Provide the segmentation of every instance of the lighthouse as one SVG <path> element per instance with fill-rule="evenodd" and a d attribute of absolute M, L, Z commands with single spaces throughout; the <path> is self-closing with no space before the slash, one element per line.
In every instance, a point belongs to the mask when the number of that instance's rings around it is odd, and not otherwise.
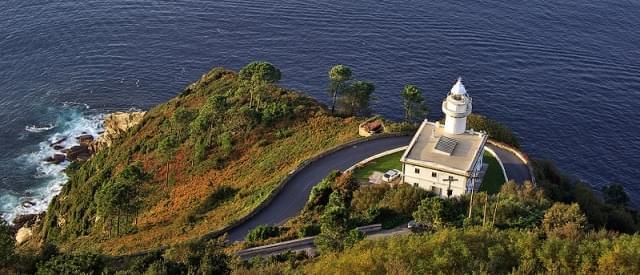
<path fill-rule="evenodd" d="M 460 77 L 445 98 L 442 104 L 442 110 L 445 115 L 445 125 L 424 120 L 401 158 L 402 168 L 402 182 L 422 188 L 444 198 L 459 196 L 477 191 L 481 183 L 481 176 L 486 166 L 483 162 L 484 149 L 488 136 L 485 132 L 466 131 L 467 116 L 472 112 L 472 100 L 467 93 Z"/>
<path fill-rule="evenodd" d="M 445 132 L 451 134 L 457 135 L 465 133 L 466 125 L 467 116 L 472 112 L 472 100 L 467 93 L 460 77 L 452 87 L 448 95 L 442 104 L 442 112 L 446 115 L 445 122 Z"/>

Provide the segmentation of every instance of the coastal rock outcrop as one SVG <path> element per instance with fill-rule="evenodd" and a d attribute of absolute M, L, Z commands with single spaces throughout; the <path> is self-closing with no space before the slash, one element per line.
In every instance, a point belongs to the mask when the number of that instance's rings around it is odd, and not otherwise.
<path fill-rule="evenodd" d="M 43 160 L 53 164 L 59 164 L 67 160 L 72 162 L 75 161 L 86 161 L 96 152 L 100 149 L 111 146 L 116 139 L 123 133 L 132 127 L 140 123 L 146 112 L 115 112 L 104 117 L 104 130 L 97 138 L 94 136 L 85 132 L 75 138 L 79 144 L 68 148 L 63 147 L 64 142 L 68 140 L 67 136 L 49 145 L 54 149 L 60 152 Z"/>
<path fill-rule="evenodd" d="M 33 231 L 31 228 L 25 227 L 21 227 L 17 232 L 15 237 L 16 241 L 16 245 L 19 245 L 27 241 L 33 237 Z"/>
<path fill-rule="evenodd" d="M 141 122 L 146 112 L 139 111 L 141 112 L 118 112 L 107 115 L 104 120 L 104 132 L 98 138 L 95 143 L 96 149 L 108 147 L 112 145 L 113 143 L 120 135 Z"/>

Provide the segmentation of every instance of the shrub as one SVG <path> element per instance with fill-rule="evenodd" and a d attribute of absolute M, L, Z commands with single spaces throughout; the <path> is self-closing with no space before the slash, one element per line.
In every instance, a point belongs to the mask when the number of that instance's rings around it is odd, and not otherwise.
<path fill-rule="evenodd" d="M 37 265 L 37 274 L 101 274 L 103 267 L 103 261 L 97 254 L 80 254 L 76 255 L 64 254 L 53 257 L 47 261 Z"/>
<path fill-rule="evenodd" d="M 569 205 L 561 203 L 555 203 L 551 208 L 546 211 L 543 222 L 543 228 L 547 235 L 562 238 L 576 238 L 585 228 L 586 222 L 586 218 L 576 203 Z"/>
<path fill-rule="evenodd" d="M 307 237 L 314 236 L 319 234 L 321 229 L 319 224 L 311 224 L 303 227 L 299 230 L 298 235 L 301 238 Z"/>
<path fill-rule="evenodd" d="M 276 226 L 268 226 L 262 225 L 255 228 L 248 232 L 248 233 L 245 237 L 245 241 L 251 242 L 255 242 L 265 240 L 270 238 L 279 236 L 282 231 L 280 227 Z"/>
<path fill-rule="evenodd" d="M 511 129 L 504 125 L 496 121 L 490 119 L 485 116 L 480 115 L 476 114 L 472 114 L 467 117 L 467 129 L 473 129 L 476 131 L 483 131 L 487 132 L 490 137 L 498 141 L 508 144 L 517 148 L 519 148 L 519 142 L 517 136 L 513 133 Z"/>
<path fill-rule="evenodd" d="M 388 192 L 385 195 L 383 199 L 380 203 L 380 207 L 385 207 L 394 211 L 400 215 L 402 215 L 409 218 L 412 214 L 418 207 L 423 199 L 431 194 L 421 188 L 412 186 L 407 184 L 402 184 L 393 188 Z"/>

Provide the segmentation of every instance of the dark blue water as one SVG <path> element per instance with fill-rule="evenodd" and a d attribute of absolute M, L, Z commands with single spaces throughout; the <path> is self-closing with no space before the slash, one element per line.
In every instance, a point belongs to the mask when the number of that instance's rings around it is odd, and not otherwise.
<path fill-rule="evenodd" d="M 255 59 L 269 60 L 283 71 L 283 85 L 306 92 L 326 103 L 327 70 L 334 64 L 343 63 L 352 67 L 357 78 L 373 81 L 377 85 L 375 111 L 397 120 L 402 114 L 398 93 L 406 83 L 416 84 L 423 88 L 435 118 L 440 116 L 439 103 L 457 77 L 463 76 L 468 90 L 474 99 L 474 110 L 506 123 L 521 137 L 524 149 L 534 157 L 553 159 L 562 168 L 598 188 L 610 182 L 619 182 L 625 185 L 636 205 L 640 203 L 640 131 L 637 121 L 640 96 L 640 4 L 636 1 L 603 0 L 597 1 L 477 1 L 294 1 L 124 1 L 68 1 L 2 0 L 0 6 L 0 189 L 2 210 L 6 215 L 26 198 L 42 205 L 18 210 L 22 212 L 37 211 L 56 191 L 65 178 L 58 173 L 61 167 L 41 164 L 40 159 L 51 153 L 46 143 L 65 135 L 74 135 L 86 130 L 99 131 L 99 114 L 133 108 L 145 109 L 171 98 L 186 85 L 215 65 L 236 69 Z"/>

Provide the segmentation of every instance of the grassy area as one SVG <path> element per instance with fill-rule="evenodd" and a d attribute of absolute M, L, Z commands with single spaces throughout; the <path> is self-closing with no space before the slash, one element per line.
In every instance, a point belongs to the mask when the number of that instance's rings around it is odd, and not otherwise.
<path fill-rule="evenodd" d="M 362 167 L 358 168 L 354 171 L 354 176 L 358 181 L 362 181 L 367 182 L 369 177 L 374 171 L 378 171 L 383 173 L 387 171 L 392 169 L 396 169 L 401 170 L 402 166 L 400 162 L 400 159 L 404 151 L 400 151 L 377 159 L 370 162 L 366 164 Z"/>
<path fill-rule="evenodd" d="M 47 242 L 55 244 L 63 251 L 89 251 L 117 255 L 182 243 L 219 229 L 249 213 L 258 206 L 299 163 L 333 147 L 356 139 L 359 120 L 352 118 L 334 118 L 316 101 L 299 93 L 283 89 L 273 85 L 259 86 L 260 104 L 252 103 L 253 85 L 238 78 L 236 73 L 222 69 L 215 69 L 175 98 L 150 110 L 141 123 L 118 140 L 107 150 L 102 150 L 86 162 L 68 170 L 70 179 L 48 210 L 41 232 Z M 100 191 L 127 176 L 123 169 L 134 164 L 140 166 L 146 175 L 143 181 L 134 183 L 125 182 L 135 192 L 135 197 L 122 199 L 122 203 L 135 202 L 135 210 L 124 214 L 108 209 Z"/>
<path fill-rule="evenodd" d="M 487 152 L 485 152 L 483 158 L 483 162 L 488 164 L 488 170 L 484 176 L 480 190 L 486 192 L 490 194 L 495 194 L 499 192 L 501 187 L 504 183 L 506 181 L 499 163 L 498 163 L 497 159 Z"/>

